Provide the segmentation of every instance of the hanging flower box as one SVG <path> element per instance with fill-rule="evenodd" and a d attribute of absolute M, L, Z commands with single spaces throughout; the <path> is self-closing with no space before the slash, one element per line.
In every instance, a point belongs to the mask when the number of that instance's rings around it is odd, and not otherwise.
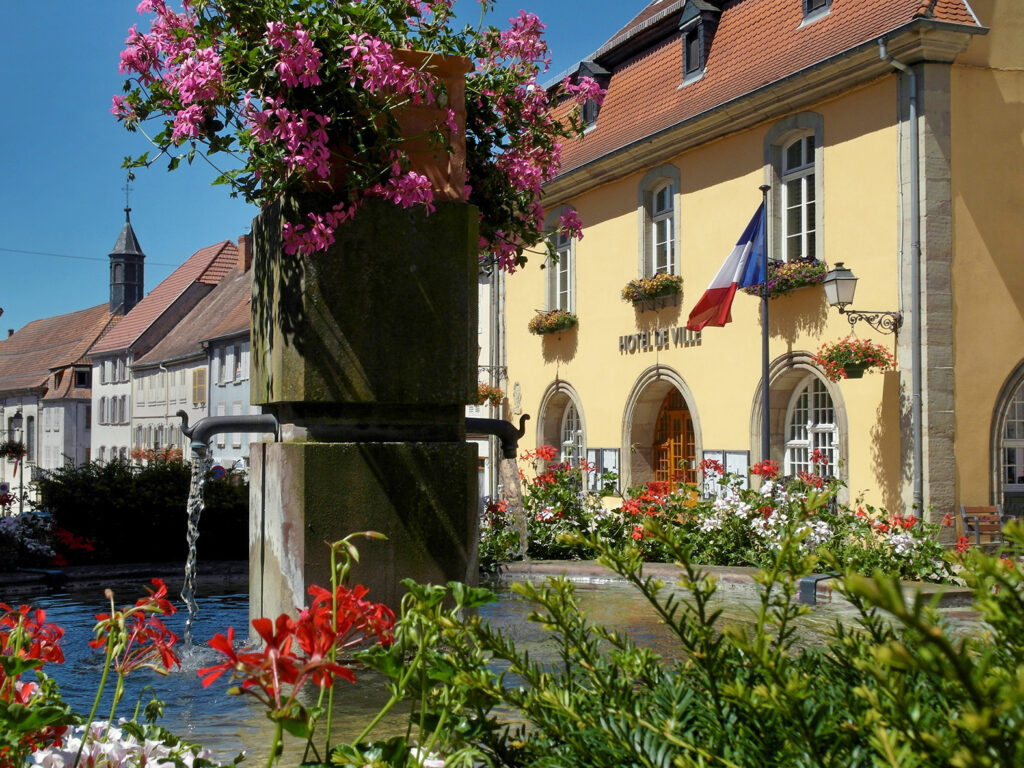
<path fill-rule="evenodd" d="M 573 328 L 578 325 L 578 319 L 576 315 L 562 310 L 553 310 L 545 312 L 540 312 L 528 322 L 528 328 L 529 332 L 536 335 L 552 334 Z"/>
<path fill-rule="evenodd" d="M 500 405 L 504 395 L 500 388 L 491 386 L 487 384 L 481 383 L 478 388 L 477 405 L 482 405 L 486 403 L 493 407 L 497 407 Z"/>
<path fill-rule="evenodd" d="M 769 261 L 768 268 L 767 290 L 769 298 L 775 298 L 789 293 L 799 288 L 822 284 L 828 268 L 824 262 L 813 259 L 801 259 L 787 262 L 779 261 Z M 742 289 L 748 294 L 761 297 L 764 284 L 757 284 Z"/>
<path fill-rule="evenodd" d="M 661 298 L 679 295 L 682 291 L 682 280 L 681 276 L 665 273 L 659 273 L 652 276 L 629 281 L 621 292 L 622 301 L 631 303 L 635 306 Z"/>
<path fill-rule="evenodd" d="M 864 372 L 872 369 L 885 370 L 894 370 L 896 366 L 895 359 L 886 347 L 874 343 L 870 341 L 848 337 L 839 341 L 823 345 L 813 361 L 822 368 L 827 378 L 831 381 L 853 378 L 861 378 Z"/>
<path fill-rule="evenodd" d="M 26 453 L 25 445 L 19 441 L 9 440 L 0 442 L 0 458 L 5 458 L 9 460 L 20 460 Z"/>

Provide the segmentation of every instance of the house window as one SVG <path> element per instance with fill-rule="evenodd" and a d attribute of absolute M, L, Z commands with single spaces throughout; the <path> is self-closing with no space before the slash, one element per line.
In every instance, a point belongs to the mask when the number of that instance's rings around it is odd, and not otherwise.
<path fill-rule="evenodd" d="M 666 273 L 675 274 L 673 219 L 673 209 L 674 187 L 670 182 L 660 187 L 652 193 L 651 220 L 651 228 L 650 237 L 652 248 L 652 262 L 648 274 Z"/>
<path fill-rule="evenodd" d="M 680 181 L 679 169 L 671 165 L 664 165 L 653 169 L 646 174 L 640 184 L 638 201 L 640 237 L 639 241 L 640 257 L 639 272 L 641 276 L 651 276 L 658 273 L 679 274 L 678 253 L 678 207 L 676 199 Z"/>
<path fill-rule="evenodd" d="M 233 361 L 233 380 L 236 382 L 241 381 L 242 377 L 242 349 L 240 344 L 235 344 L 232 348 L 231 360 Z"/>
<path fill-rule="evenodd" d="M 105 460 L 105 453 L 106 451 L 105 446 L 101 446 L 98 448 L 97 461 L 103 463 Z"/>
<path fill-rule="evenodd" d="M 26 460 L 30 462 L 35 461 L 35 416 L 28 416 L 25 420 L 25 440 Z"/>
<path fill-rule="evenodd" d="M 135 437 L 134 441 L 135 447 L 140 448 L 140 449 L 144 447 L 143 438 L 143 429 L 141 425 L 137 425 L 135 431 Z"/>
<path fill-rule="evenodd" d="M 217 362 L 217 383 L 222 385 L 226 383 L 228 379 L 227 360 L 227 350 L 225 346 L 218 349 Z"/>
<path fill-rule="evenodd" d="M 99 424 L 107 424 L 107 399 L 103 396 L 99 401 Z"/>
<path fill-rule="evenodd" d="M 684 76 L 686 76 L 698 73 L 703 69 L 701 38 L 701 27 L 696 25 L 684 33 Z"/>
<path fill-rule="evenodd" d="M 562 233 L 556 233 L 553 238 L 554 257 L 548 261 L 548 298 L 547 307 L 550 311 L 555 309 L 571 312 L 575 312 L 574 291 L 574 253 L 573 242 L 571 238 Z"/>
<path fill-rule="evenodd" d="M 810 373 L 794 390 L 787 410 L 784 458 L 784 474 L 792 476 L 802 472 L 830 475 L 835 471 L 839 457 L 837 447 L 839 442 L 835 410 L 832 399 L 822 379 Z M 826 462 L 811 462 L 811 456 L 816 449 Z"/>
<path fill-rule="evenodd" d="M 577 467 L 584 456 L 584 448 L 582 424 L 579 414 L 574 404 L 570 401 L 563 412 L 560 430 L 560 460 L 564 463 Z"/>
<path fill-rule="evenodd" d="M 91 418 L 92 414 L 91 410 L 91 406 L 86 406 L 85 411 L 85 424 L 84 428 L 87 430 L 91 430 Z"/>
<path fill-rule="evenodd" d="M 250 347 L 248 342 L 243 342 L 241 348 L 241 353 L 240 374 L 242 379 L 247 380 L 249 379 L 250 365 Z"/>
<path fill-rule="evenodd" d="M 242 433 L 235 432 L 237 433 L 232 433 L 232 447 L 240 449 L 242 445 Z M 239 401 L 235 401 L 232 405 L 232 416 L 238 416 L 242 415 L 242 403 Z"/>
<path fill-rule="evenodd" d="M 587 448 L 587 462 L 588 468 L 586 486 L 589 492 L 600 492 L 605 489 L 602 484 L 602 475 L 606 473 L 619 474 L 619 449 L 603 448 Z M 616 480 L 613 492 L 618 492 L 618 481 Z"/>
<path fill-rule="evenodd" d="M 771 187 L 771 214 L 769 256 L 779 260 L 824 260 L 822 224 L 823 180 L 823 150 L 824 122 L 822 116 L 811 111 L 792 115 L 777 123 L 767 132 L 764 142 L 766 181 Z"/>
<path fill-rule="evenodd" d="M 205 405 L 207 400 L 207 372 L 205 368 L 199 368 L 192 371 L 192 401 L 193 405 Z"/>
<path fill-rule="evenodd" d="M 832 0 L 802 0 L 804 20 L 806 21 L 815 19 L 827 14 L 830 10 Z"/>
<path fill-rule="evenodd" d="M 226 440 L 225 433 L 221 432 L 216 435 L 216 446 L 219 448 L 224 448 L 226 444 Z M 216 409 L 216 416 L 222 417 L 226 415 L 226 403 L 218 403 Z"/>
<path fill-rule="evenodd" d="M 816 258 L 815 235 L 816 192 L 815 187 L 814 136 L 802 136 L 789 143 L 783 150 L 782 185 L 782 214 L 784 254 L 787 261 Z"/>
<path fill-rule="evenodd" d="M 91 371 L 87 370 L 75 370 L 74 375 L 74 388 L 89 388 L 91 384 Z"/>

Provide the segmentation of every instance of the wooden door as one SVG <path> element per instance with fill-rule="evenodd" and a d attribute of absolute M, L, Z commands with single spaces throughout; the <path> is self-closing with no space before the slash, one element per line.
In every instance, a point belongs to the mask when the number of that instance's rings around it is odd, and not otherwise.
<path fill-rule="evenodd" d="M 681 393 L 673 388 L 663 401 L 656 424 L 655 439 L 653 449 L 655 473 L 655 480 L 664 482 L 696 484 L 695 453 L 695 440 L 692 422 L 689 412 Z"/>

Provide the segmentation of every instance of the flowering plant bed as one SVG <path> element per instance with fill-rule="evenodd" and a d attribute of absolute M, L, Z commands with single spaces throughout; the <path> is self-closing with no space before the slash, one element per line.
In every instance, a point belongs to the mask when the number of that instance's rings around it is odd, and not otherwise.
<path fill-rule="evenodd" d="M 659 273 L 652 276 L 629 281 L 621 292 L 622 300 L 636 305 L 654 299 L 681 294 L 682 290 L 682 280 L 681 276 L 665 273 Z"/>
<path fill-rule="evenodd" d="M 576 315 L 562 310 L 552 310 L 545 312 L 541 312 L 529 321 L 528 326 L 529 332 L 536 335 L 552 334 L 578 326 L 578 319 Z"/>
<path fill-rule="evenodd" d="M 498 407 L 503 399 L 504 394 L 500 388 L 491 386 L 487 384 L 481 383 L 478 388 L 477 405 L 482 405 L 486 403 L 493 407 Z"/>
<path fill-rule="evenodd" d="M 860 378 L 865 370 L 892 370 L 896 368 L 896 361 L 887 348 L 867 340 L 848 337 L 836 342 L 823 345 L 818 353 L 814 358 L 814 362 L 822 368 L 827 378 L 832 381 L 838 381 L 845 378 Z"/>
<path fill-rule="evenodd" d="M 436 199 L 466 200 L 478 208 L 481 256 L 510 272 L 527 261 L 523 250 L 549 238 L 540 201 L 541 185 L 558 173 L 559 140 L 583 135 L 579 107 L 589 99 L 602 100 L 604 90 L 590 77 L 571 78 L 550 91 L 536 83 L 548 60 L 540 19 L 523 11 L 504 32 L 492 27 L 455 27 L 451 1 L 391 0 L 367 2 L 189 0 L 178 14 L 163 0 L 143 0 L 138 11 L 155 15 L 148 33 L 131 29 L 121 56 L 121 71 L 128 76 L 124 96 L 115 96 L 112 112 L 131 131 L 145 131 L 152 120 L 157 131 L 148 137 L 157 151 L 124 161 L 129 169 L 167 160 L 171 169 L 204 157 L 221 173 L 214 183 L 228 185 L 232 194 L 265 207 L 287 193 L 299 203 L 287 212 L 283 235 L 286 253 L 313 253 L 330 247 L 336 227 L 352 217 L 365 199 L 384 198 L 404 207 L 423 204 L 429 212 Z M 450 163 L 451 173 L 439 188 L 416 164 L 426 155 Z M 572 213 L 561 218 L 558 230 L 570 236 L 580 236 L 580 220 Z M 482 0 L 483 12 L 494 0 Z"/>
<path fill-rule="evenodd" d="M 799 288 L 821 284 L 827 272 L 826 263 L 813 259 L 803 259 L 788 262 L 770 261 L 768 267 L 767 289 L 769 298 L 776 298 Z M 764 284 L 757 284 L 742 289 L 748 294 L 761 297 Z"/>

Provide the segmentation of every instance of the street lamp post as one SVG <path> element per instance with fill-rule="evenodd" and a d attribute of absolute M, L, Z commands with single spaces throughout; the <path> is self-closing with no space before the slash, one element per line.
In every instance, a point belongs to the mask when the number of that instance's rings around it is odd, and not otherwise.
<path fill-rule="evenodd" d="M 9 423 L 9 439 L 13 439 L 12 432 L 19 432 L 19 442 L 21 442 L 21 432 L 24 421 L 21 409 L 19 408 L 16 413 Z M 23 513 L 24 500 L 23 481 L 25 468 L 24 463 L 24 453 L 18 461 L 19 477 L 19 514 Z"/>

